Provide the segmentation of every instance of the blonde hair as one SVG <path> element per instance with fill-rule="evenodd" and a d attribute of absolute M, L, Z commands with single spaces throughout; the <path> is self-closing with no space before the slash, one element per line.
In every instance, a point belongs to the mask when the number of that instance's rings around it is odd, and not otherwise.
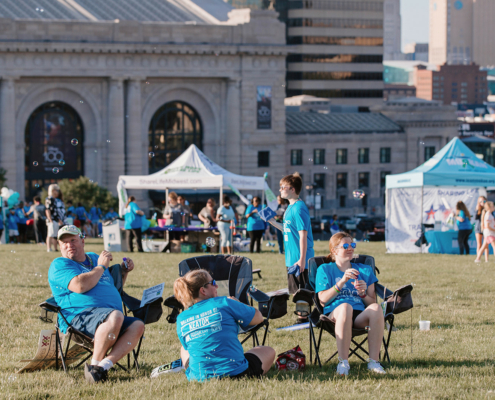
<path fill-rule="evenodd" d="M 169 191 L 168 197 L 174 200 L 175 201 L 177 201 L 178 197 L 179 196 L 175 193 L 177 192 L 172 191 L 170 193 Z"/>
<path fill-rule="evenodd" d="M 186 309 L 194 304 L 194 299 L 198 299 L 200 289 L 206 285 L 209 282 L 210 276 L 207 270 L 199 269 L 187 272 L 183 277 L 178 278 L 174 283 L 173 290 L 174 288 L 174 294 L 177 300 L 179 300 Z"/>
<path fill-rule="evenodd" d="M 494 203 L 491 201 L 487 201 L 484 206 L 484 207 L 481 218 L 481 229 L 484 230 L 485 228 L 484 223 L 484 219 L 487 212 L 490 213 L 492 208 L 494 207 Z"/>
<path fill-rule="evenodd" d="M 335 248 L 339 245 L 342 239 L 347 238 L 351 239 L 352 242 L 353 238 L 349 233 L 344 232 L 340 232 L 335 234 L 330 238 L 329 243 L 329 249 L 330 253 L 328 255 L 325 260 L 327 263 L 331 262 L 335 262 L 335 256 L 332 251 Z"/>
<path fill-rule="evenodd" d="M 56 190 L 59 192 L 59 196 L 61 194 L 60 187 L 56 184 L 50 184 L 48 188 L 48 196 L 52 197 L 53 195 L 53 191 Z"/>
<path fill-rule="evenodd" d="M 479 196 L 477 201 L 476 214 L 479 215 L 482 213 L 484 206 L 480 206 L 480 199 L 483 199 L 486 203 L 486 199 L 487 200 L 485 196 Z"/>

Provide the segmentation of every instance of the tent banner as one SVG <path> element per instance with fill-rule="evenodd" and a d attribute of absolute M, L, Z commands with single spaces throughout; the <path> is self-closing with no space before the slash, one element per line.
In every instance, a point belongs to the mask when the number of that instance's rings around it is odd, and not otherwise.
<path fill-rule="evenodd" d="M 124 182 L 121 180 L 119 180 L 117 185 L 117 189 L 119 201 L 119 213 L 120 217 L 123 217 L 125 213 L 125 203 L 126 205 L 128 199 L 127 192 L 124 186 Z"/>
<path fill-rule="evenodd" d="M 277 210 L 278 205 L 277 198 L 272 191 L 269 186 L 267 182 L 265 180 L 265 196 L 268 207 L 275 211 Z"/>
<path fill-rule="evenodd" d="M 230 189 L 239 197 L 244 204 L 249 205 L 250 203 L 250 201 L 244 196 L 239 192 L 239 190 L 229 183 L 230 184 L 227 184 Z"/>
<path fill-rule="evenodd" d="M 457 202 L 463 201 L 471 214 L 474 216 L 477 200 L 480 195 L 486 195 L 485 188 L 435 187 L 433 188 L 423 188 L 423 207 L 421 207 L 422 197 L 422 188 L 407 188 L 387 189 L 386 218 L 386 247 L 388 253 L 420 253 L 421 249 L 413 244 L 421 237 L 421 224 L 436 224 L 443 231 L 451 230 L 453 226 L 446 224 L 450 214 L 455 211 Z"/>

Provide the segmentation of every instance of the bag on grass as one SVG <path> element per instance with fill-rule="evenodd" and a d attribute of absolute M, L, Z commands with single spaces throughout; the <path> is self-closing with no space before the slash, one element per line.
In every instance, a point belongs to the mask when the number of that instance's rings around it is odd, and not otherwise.
<path fill-rule="evenodd" d="M 278 355 L 276 362 L 276 366 L 278 370 L 301 370 L 305 368 L 306 357 L 299 346 L 297 346 L 292 349 Z"/>

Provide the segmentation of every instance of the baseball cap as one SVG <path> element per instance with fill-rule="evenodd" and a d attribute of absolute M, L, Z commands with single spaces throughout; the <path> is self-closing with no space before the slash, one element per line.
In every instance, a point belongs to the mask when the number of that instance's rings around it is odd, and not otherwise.
<path fill-rule="evenodd" d="M 60 240 L 63 235 L 75 235 L 82 236 L 82 233 L 79 228 L 78 228 L 74 225 L 66 225 L 59 229 L 57 236 L 57 239 Z"/>

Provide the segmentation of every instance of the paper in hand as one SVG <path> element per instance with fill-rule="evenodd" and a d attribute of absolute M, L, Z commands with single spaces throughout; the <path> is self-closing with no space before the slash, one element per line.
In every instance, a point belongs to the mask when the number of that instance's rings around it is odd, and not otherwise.
<path fill-rule="evenodd" d="M 141 307 L 153 301 L 158 298 L 162 297 L 164 289 L 164 283 L 160 284 L 144 290 L 140 306 Z"/>
<path fill-rule="evenodd" d="M 276 212 L 274 211 L 269 207 L 265 207 L 265 208 L 258 212 L 259 216 L 266 222 L 268 222 L 268 221 L 276 216 Z"/>

